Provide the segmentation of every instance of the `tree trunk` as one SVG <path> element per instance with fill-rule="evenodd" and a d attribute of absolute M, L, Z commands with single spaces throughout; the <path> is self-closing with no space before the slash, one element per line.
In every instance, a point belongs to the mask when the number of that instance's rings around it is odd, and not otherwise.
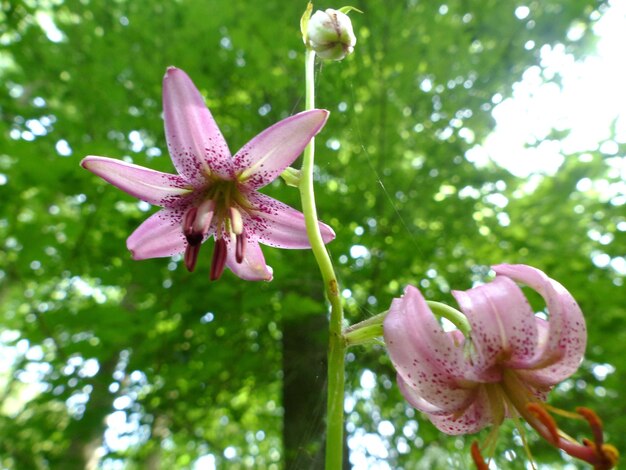
<path fill-rule="evenodd" d="M 324 470 L 324 449 L 326 398 L 326 356 L 327 348 L 326 344 L 328 325 L 325 315 L 317 313 L 283 320 L 283 369 L 284 373 L 283 392 L 283 405 L 284 409 L 283 432 L 285 470 L 297 470 L 301 469 Z"/>
<path fill-rule="evenodd" d="M 98 373 L 90 382 L 93 387 L 86 409 L 81 419 L 72 421 L 65 432 L 71 437 L 71 443 L 61 460 L 59 468 L 70 470 L 74 469 L 87 470 L 97 468 L 99 457 L 96 453 L 101 444 L 106 427 L 105 418 L 111 412 L 114 395 L 109 392 L 108 387 L 119 356 L 115 354 L 102 364 Z"/>

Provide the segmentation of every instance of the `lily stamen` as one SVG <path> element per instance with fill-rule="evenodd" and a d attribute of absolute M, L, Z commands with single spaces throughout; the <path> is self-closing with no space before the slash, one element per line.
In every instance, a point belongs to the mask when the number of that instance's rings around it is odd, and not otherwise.
<path fill-rule="evenodd" d="M 221 276 L 224 270 L 226 264 L 227 254 L 227 244 L 223 238 L 219 238 L 215 241 L 215 245 L 212 260 L 210 271 L 210 280 L 213 281 L 218 280 Z"/>
<path fill-rule="evenodd" d="M 589 424 L 592 430 L 594 437 L 595 444 L 601 447 L 603 443 L 602 421 L 600 419 L 593 410 L 583 407 L 578 407 L 576 410 Z"/>
<path fill-rule="evenodd" d="M 480 450 L 478 443 L 474 441 L 471 445 L 471 456 L 477 470 L 489 470 L 489 466 L 485 462 Z"/>
<path fill-rule="evenodd" d="M 198 210 L 197 206 L 193 206 L 188 209 L 183 217 L 182 228 L 183 226 L 183 233 L 185 237 L 189 237 L 193 232 L 193 227 L 194 223 Z"/>
<path fill-rule="evenodd" d="M 245 257 L 245 253 L 246 243 L 247 238 L 245 232 L 236 235 L 236 244 L 235 257 L 237 263 L 241 263 Z"/>
<path fill-rule="evenodd" d="M 193 206 L 189 208 L 183 217 L 182 227 L 183 233 L 187 241 L 187 244 L 184 255 L 184 260 L 186 267 L 190 273 L 194 271 L 200 249 L 202 243 L 209 230 L 213 216 L 213 210 L 215 205 L 212 200 L 204 201 L 198 206 Z"/>
<path fill-rule="evenodd" d="M 183 233 L 187 241 L 187 245 L 184 254 L 184 260 L 186 268 L 190 272 L 194 271 L 203 237 L 202 234 L 194 230 L 194 225 L 198 212 L 198 208 L 194 206 L 190 208 L 185 214 L 183 218 Z"/>
<path fill-rule="evenodd" d="M 199 205 L 196 217 L 194 221 L 193 227 L 194 231 L 198 232 L 203 234 L 203 238 L 209 231 L 215 210 L 215 202 L 209 199 L 204 201 Z"/>
<path fill-rule="evenodd" d="M 540 424 L 529 419 L 529 424 L 540 433 L 551 444 L 572 456 L 593 465 L 595 470 L 609 470 L 616 466 L 619 456 L 617 449 L 612 445 L 604 443 L 602 424 L 600 419 L 593 410 L 581 407 L 576 409 L 578 414 L 567 412 L 557 414 L 574 419 L 584 419 L 589 423 L 594 438 L 593 442 L 586 438 L 582 439 L 582 444 L 567 435 L 558 428 L 555 420 L 549 413 L 547 407 L 540 403 L 532 403 L 527 405 L 528 410 L 539 420 Z M 544 429 L 548 429 L 549 435 L 544 435 Z"/>
<path fill-rule="evenodd" d="M 547 431 L 547 435 L 543 436 L 547 441 L 556 446 L 558 445 L 560 439 L 559 432 L 556 422 L 552 416 L 548 412 L 540 403 L 528 403 L 527 408 L 543 425 Z M 543 435 L 545 433 L 541 432 L 539 433 Z"/>
<path fill-rule="evenodd" d="M 229 207 L 230 216 L 231 230 L 236 235 L 240 235 L 243 231 L 243 221 L 241 212 L 235 207 Z"/>
<path fill-rule="evenodd" d="M 186 248 L 184 255 L 184 262 L 186 267 L 189 272 L 193 272 L 194 271 L 201 245 L 200 243 L 194 243 L 196 244 L 189 243 Z"/>

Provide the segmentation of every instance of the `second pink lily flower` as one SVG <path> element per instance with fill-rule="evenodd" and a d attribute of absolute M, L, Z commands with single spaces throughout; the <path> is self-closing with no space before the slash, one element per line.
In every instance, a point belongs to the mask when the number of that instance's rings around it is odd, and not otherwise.
<path fill-rule="evenodd" d="M 580 418 L 588 421 L 593 431 L 594 441 L 577 442 L 561 432 L 543 405 L 549 391 L 557 384 L 572 375 L 580 367 L 587 340 L 587 333 L 582 313 L 575 300 L 563 286 L 531 266 L 502 264 L 493 267 L 496 277 L 493 281 L 466 291 L 452 291 L 471 327 L 469 338 L 458 330 L 444 332 L 419 291 L 410 285 L 402 297 L 394 300 L 384 322 L 385 343 L 398 374 L 398 385 L 408 402 L 426 415 L 438 429 L 448 434 L 467 434 L 474 433 L 489 425 L 499 426 L 507 417 L 522 417 L 547 441 L 572 456 L 592 464 L 597 469 L 613 468 L 617 460 L 618 452 L 613 446 L 603 443 L 601 422 L 592 411 L 579 408 Z M 550 319 L 545 320 L 534 313 L 517 283 L 524 284 L 538 292 L 546 302 Z M 477 446 L 472 453 L 479 468 L 487 468 Z"/>
<path fill-rule="evenodd" d="M 384 322 L 384 338 L 389 354 L 397 372 L 397 380 L 402 394 L 412 406 L 423 412 L 438 429 L 450 435 L 471 434 L 493 424 L 492 437 L 506 417 L 521 417 L 549 443 L 574 457 L 589 463 L 597 469 L 609 469 L 615 467 L 619 454 L 613 446 L 603 442 L 601 420 L 590 410 L 582 407 L 567 415 L 587 420 L 593 432 L 594 440 L 584 440 L 581 444 L 560 431 L 543 403 L 553 387 L 573 374 L 582 362 L 587 340 L 586 326 L 581 310 L 572 296 L 563 286 L 531 266 L 502 264 L 493 267 L 497 277 L 491 282 L 468 290 L 452 292 L 471 327 L 471 333 L 466 337 L 460 330 L 444 331 L 417 288 L 408 285 L 403 297 L 394 300 Z M 540 294 L 545 300 L 549 316 L 547 320 L 535 314 L 517 283 L 528 286 Z M 478 468 L 487 468 L 477 445 L 471 452 Z M 486 450 L 490 452 L 494 449 L 488 445 Z"/>
<path fill-rule="evenodd" d="M 271 280 L 272 272 L 265 262 L 259 243 L 281 248 L 297 249 L 310 247 L 302 213 L 257 191 L 275 179 L 298 157 L 309 142 L 324 127 L 329 111 L 316 109 L 289 117 L 263 131 L 232 156 L 226 142 L 199 92 L 190 79 L 182 70 L 170 66 L 163 80 L 163 98 L 165 129 L 169 152 L 178 174 L 167 174 L 118 160 L 97 156 L 88 156 L 81 162 L 82 166 L 130 195 L 163 208 L 142 223 L 128 238 L 127 245 L 134 259 L 166 257 L 184 252 L 185 264 L 190 271 L 194 270 L 201 244 L 211 237 L 216 238 L 210 276 L 214 280 L 220 277 L 225 266 L 244 280 Z M 320 222 L 323 240 L 327 243 L 334 238 L 334 230 Z"/>
<path fill-rule="evenodd" d="M 494 267 L 497 277 L 491 282 L 469 290 L 452 292 L 471 326 L 471 338 L 465 338 L 459 330 L 444 332 L 418 290 L 409 285 L 402 298 L 394 300 L 384 323 L 384 337 L 391 358 L 398 372 L 398 383 L 405 398 L 416 408 L 426 413 L 430 420 L 442 431 L 449 434 L 473 433 L 490 424 L 498 424 L 515 409 L 523 416 L 527 415 L 525 407 L 529 402 L 542 401 L 551 388 L 574 373 L 581 363 L 586 345 L 586 327 L 580 308 L 565 288 L 535 268 L 522 265 L 500 265 Z M 535 315 L 517 282 L 533 287 L 546 301 L 550 317 L 547 321 Z"/>

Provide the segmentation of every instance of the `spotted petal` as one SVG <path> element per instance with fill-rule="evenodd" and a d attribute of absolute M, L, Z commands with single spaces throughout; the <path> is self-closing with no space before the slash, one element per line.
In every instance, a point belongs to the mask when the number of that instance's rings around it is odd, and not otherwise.
<path fill-rule="evenodd" d="M 394 300 L 384 321 L 384 338 L 391 359 L 401 379 L 423 399 L 445 412 L 452 413 L 464 408 L 472 392 L 470 388 L 463 388 L 463 373 L 465 366 L 462 355 L 462 348 L 456 345 L 452 337 L 444 332 L 419 291 L 415 287 L 407 286 L 403 297 Z"/>
<path fill-rule="evenodd" d="M 127 240 L 127 247 L 131 252 L 133 259 L 138 260 L 151 258 L 168 257 L 183 252 L 186 246 L 186 241 L 183 235 L 181 227 L 182 211 L 167 209 L 162 209 L 147 219 L 131 234 Z"/>
<path fill-rule="evenodd" d="M 226 239 L 227 243 L 227 253 L 226 266 L 236 275 L 242 279 L 253 281 L 271 281 L 273 276 L 271 267 L 267 266 L 262 252 L 258 242 L 254 237 L 249 237 L 246 243 L 245 254 L 243 261 L 239 264 L 236 260 L 235 251 L 235 244 L 234 240 Z"/>
<path fill-rule="evenodd" d="M 238 151 L 233 159 L 236 172 L 240 180 L 245 181 L 246 186 L 251 189 L 257 189 L 266 185 L 273 180 L 300 155 L 311 139 L 321 130 L 327 119 L 329 112 L 325 110 L 315 109 L 291 116 L 275 124 L 259 134 Z"/>
<path fill-rule="evenodd" d="M 472 332 L 472 340 L 475 346 L 474 370 L 482 380 L 489 381 L 499 380 L 499 370 L 490 372 L 490 368 L 497 364 L 509 367 L 526 367 L 534 356 L 537 345 L 537 329 L 534 314 L 521 290 L 513 281 L 506 277 L 497 277 L 492 282 L 464 291 L 456 291 L 452 292 L 470 323 Z"/>
<path fill-rule="evenodd" d="M 249 201 L 256 209 L 256 213 L 247 215 L 244 223 L 250 230 L 254 232 L 260 243 L 270 246 L 287 249 L 301 249 L 310 248 L 310 244 L 306 230 L 304 216 L 301 212 L 275 199 L 254 191 L 249 196 Z M 336 237 L 334 231 L 326 224 L 318 222 L 324 243 L 328 243 Z"/>
<path fill-rule="evenodd" d="M 462 413 L 457 413 L 444 415 L 432 414 L 428 414 L 429 420 L 441 431 L 450 435 L 460 435 L 476 433 L 485 427 L 493 423 L 494 418 L 488 396 L 484 387 L 480 387 L 476 389 L 476 393 L 468 407 Z"/>
<path fill-rule="evenodd" d="M 130 195 L 152 204 L 164 207 L 173 207 L 180 203 L 182 197 L 191 193 L 189 185 L 182 177 L 153 170 L 126 162 L 105 157 L 93 156 L 87 156 L 81 162 L 81 166 L 99 176 L 106 181 L 124 191 Z"/>
<path fill-rule="evenodd" d="M 545 300 L 549 315 L 549 328 L 546 340 L 538 347 L 533 359 L 533 364 L 538 369 L 533 372 L 533 381 L 547 385 L 553 385 L 565 379 L 574 373 L 580 365 L 585 351 L 587 335 L 585 322 L 582 312 L 574 298 L 561 284 L 547 276 L 536 268 L 524 265 L 511 265 L 503 264 L 492 267 L 499 276 L 506 276 L 517 282 L 527 285 L 538 292 Z"/>
<path fill-rule="evenodd" d="M 170 154 L 178 173 L 197 186 L 204 183 L 207 176 L 212 174 L 224 179 L 231 179 L 233 175 L 231 155 L 226 142 L 199 92 L 185 72 L 171 66 L 167 71 L 163 81 L 163 105 L 166 137 Z"/>

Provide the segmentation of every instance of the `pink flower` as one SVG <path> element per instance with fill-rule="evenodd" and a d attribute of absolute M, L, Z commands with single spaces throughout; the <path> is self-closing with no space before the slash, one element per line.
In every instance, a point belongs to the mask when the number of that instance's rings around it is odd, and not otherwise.
<path fill-rule="evenodd" d="M 127 193 L 162 209 L 143 222 L 128 238 L 127 246 L 135 260 L 171 256 L 182 252 L 189 272 L 194 270 L 201 244 L 212 236 L 215 240 L 210 276 L 212 280 L 219 279 L 226 265 L 243 280 L 272 280 L 272 270 L 265 262 L 259 243 L 281 248 L 299 249 L 310 247 L 302 213 L 257 191 L 278 177 L 300 154 L 311 139 L 321 130 L 327 119 L 328 111 L 315 109 L 289 117 L 270 127 L 255 137 L 232 156 L 224 139 L 202 97 L 188 76 L 182 70 L 169 67 L 163 81 L 163 98 L 165 129 L 169 152 L 178 174 L 167 174 L 107 157 L 89 156 L 81 161 L 82 166 Z M 334 238 L 334 231 L 320 222 L 321 233 L 326 244 Z"/>
<path fill-rule="evenodd" d="M 538 270 L 526 265 L 503 265 L 493 266 L 497 276 L 492 282 L 464 291 L 452 291 L 471 327 L 471 335 L 467 338 L 458 330 L 444 331 L 418 290 L 408 285 L 403 297 L 394 300 L 384 322 L 384 338 L 392 361 L 397 371 L 397 379 L 402 394 L 412 406 L 425 413 L 439 430 L 452 435 L 474 433 L 489 425 L 499 426 L 506 417 L 521 416 L 549 442 L 576 457 L 595 464 L 615 449 L 596 440 L 598 450 L 563 437 L 542 404 L 551 388 L 574 373 L 582 361 L 586 344 L 586 326 L 581 310 L 574 299 L 564 287 Z M 538 292 L 546 301 L 549 317 L 548 321 L 535 315 L 523 293 L 516 283 L 524 284 Z M 600 425 L 589 420 L 596 435 Z"/>

